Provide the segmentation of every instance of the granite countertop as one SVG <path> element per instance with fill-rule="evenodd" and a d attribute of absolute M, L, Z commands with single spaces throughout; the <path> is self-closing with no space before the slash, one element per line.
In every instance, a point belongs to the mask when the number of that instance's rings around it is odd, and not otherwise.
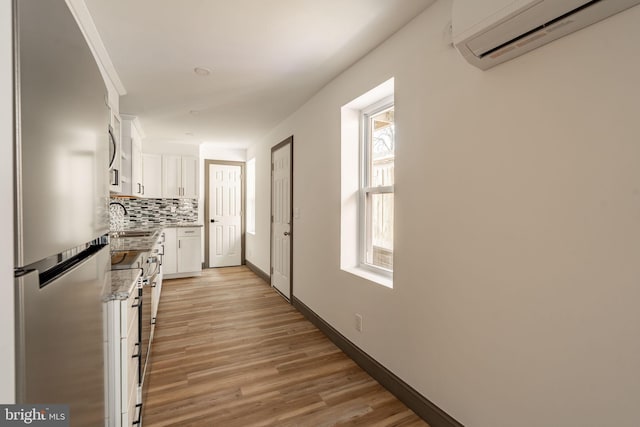
<path fill-rule="evenodd" d="M 126 300 L 137 287 L 137 283 L 141 273 L 141 269 L 128 269 L 126 270 L 114 270 L 110 272 L 111 278 L 111 288 L 105 299 L 106 301 L 119 300 Z"/>
<path fill-rule="evenodd" d="M 179 223 L 147 224 L 139 226 L 122 228 L 122 230 L 112 231 L 110 240 L 111 246 L 111 251 L 136 250 L 147 251 L 151 251 L 161 233 L 164 228 L 202 227 L 203 224 L 188 222 L 181 222 Z M 127 236 L 126 232 L 154 232 L 149 236 Z M 120 236 L 116 235 L 121 231 L 124 235 Z"/>
<path fill-rule="evenodd" d="M 205 226 L 201 223 L 193 222 L 168 222 L 166 223 L 148 223 L 137 225 L 127 225 L 122 228 L 123 231 L 145 231 L 168 228 L 193 227 L 201 227 Z"/>
<path fill-rule="evenodd" d="M 181 222 L 177 223 L 167 223 L 163 225 L 163 228 L 172 228 L 191 227 L 203 227 L 204 225 L 199 223 L 187 222 Z"/>
<path fill-rule="evenodd" d="M 110 238 L 110 242 L 111 252 L 120 251 L 141 251 L 150 252 L 157 243 L 164 228 L 185 227 L 203 227 L 203 224 L 188 222 L 182 222 L 178 223 L 148 224 L 145 225 L 125 228 L 123 230 L 113 231 Z M 131 293 L 137 286 L 137 280 L 142 272 L 138 269 L 111 270 L 111 288 L 105 298 L 106 301 L 127 299 Z M 127 236 L 126 232 L 151 232 L 150 236 Z M 124 233 L 120 236 L 116 235 L 119 231 Z"/>
<path fill-rule="evenodd" d="M 144 230 L 140 229 L 136 229 L 136 231 L 149 231 L 153 233 L 149 236 L 114 236 L 110 238 L 111 252 L 118 251 L 130 251 L 134 250 L 145 251 L 151 251 L 159 239 L 162 228 L 155 228 L 153 229 L 148 229 Z"/>

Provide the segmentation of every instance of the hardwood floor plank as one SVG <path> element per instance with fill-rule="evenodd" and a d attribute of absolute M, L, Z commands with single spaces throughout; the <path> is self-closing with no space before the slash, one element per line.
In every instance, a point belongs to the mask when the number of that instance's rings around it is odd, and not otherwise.
<path fill-rule="evenodd" d="M 184 427 L 217 426 L 225 427 L 296 426 L 427 426 L 424 422 L 367 374 L 260 278 L 244 266 L 205 270 L 200 277 L 165 281 L 155 329 L 144 421 L 145 427 Z"/>

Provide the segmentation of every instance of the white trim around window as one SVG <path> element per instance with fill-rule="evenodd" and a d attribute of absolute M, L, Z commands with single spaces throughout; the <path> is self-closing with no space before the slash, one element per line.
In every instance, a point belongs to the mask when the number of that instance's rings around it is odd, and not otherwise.
<path fill-rule="evenodd" d="M 392 77 L 341 107 L 341 172 L 340 247 L 340 267 L 343 272 L 356 276 L 368 282 L 378 284 L 393 291 L 392 263 L 388 269 L 363 263 L 362 248 L 366 246 L 366 241 L 376 240 L 378 244 L 392 249 L 393 235 L 376 232 L 376 239 L 366 233 L 363 225 L 367 217 L 371 218 L 373 214 L 368 215 L 365 207 L 367 198 L 376 199 L 393 197 L 394 184 L 393 179 L 393 167 L 395 163 L 395 152 L 385 152 L 384 147 L 385 143 L 384 138 L 394 135 L 395 127 L 386 130 L 392 135 L 378 134 L 375 156 L 376 165 L 373 177 L 367 171 L 367 164 L 363 160 L 365 156 L 372 156 L 364 143 L 363 135 L 368 131 L 363 121 L 363 113 L 372 114 L 380 113 L 392 106 L 393 110 L 388 118 L 383 115 L 376 118 L 378 129 L 384 128 L 386 119 L 392 123 L 395 114 L 394 97 L 394 78 Z M 391 261 L 393 254 L 387 250 L 387 261 Z M 375 212 L 380 218 L 380 208 Z M 392 145 L 395 147 L 395 137 Z M 387 225 L 392 224 L 390 220 Z"/>

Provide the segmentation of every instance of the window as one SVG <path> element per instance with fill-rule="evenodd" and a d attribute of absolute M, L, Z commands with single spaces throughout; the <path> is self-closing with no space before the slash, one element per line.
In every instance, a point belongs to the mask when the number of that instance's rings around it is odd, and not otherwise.
<path fill-rule="evenodd" d="M 341 122 L 340 231 L 340 267 L 342 271 L 359 277 L 373 283 L 393 289 L 394 221 L 394 184 L 395 128 L 394 79 L 392 77 L 340 107 Z"/>
<path fill-rule="evenodd" d="M 393 268 L 394 180 L 395 136 L 393 96 L 362 110 L 361 121 L 361 171 L 359 217 L 360 239 L 360 258 L 362 266 L 374 269 L 378 272 L 391 275 Z"/>
<path fill-rule="evenodd" d="M 256 208 L 255 204 L 256 184 L 255 161 L 255 157 L 246 162 L 246 190 L 247 204 L 246 227 L 248 233 L 255 234 L 255 214 Z"/>

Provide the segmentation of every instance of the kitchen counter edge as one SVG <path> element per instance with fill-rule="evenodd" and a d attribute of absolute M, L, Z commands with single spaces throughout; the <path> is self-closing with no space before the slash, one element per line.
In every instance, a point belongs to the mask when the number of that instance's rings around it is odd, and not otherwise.
<path fill-rule="evenodd" d="M 105 301 L 121 300 L 127 300 L 131 294 L 138 286 L 138 280 L 141 274 L 141 269 L 126 269 L 124 270 L 113 270 L 110 272 L 111 276 L 111 288 L 110 293 L 107 294 Z"/>

